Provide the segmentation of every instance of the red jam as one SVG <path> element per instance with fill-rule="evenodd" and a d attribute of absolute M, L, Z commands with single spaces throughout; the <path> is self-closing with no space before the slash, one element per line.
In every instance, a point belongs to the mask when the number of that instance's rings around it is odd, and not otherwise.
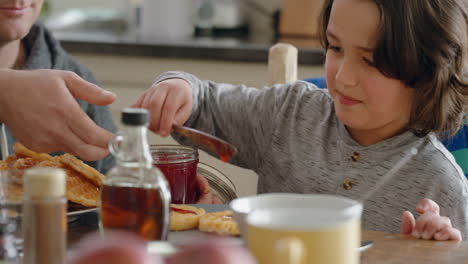
<path fill-rule="evenodd" d="M 231 159 L 230 155 L 226 155 L 220 154 L 220 158 L 222 161 L 227 163 L 228 161 L 229 163 L 230 157 Z"/>
<path fill-rule="evenodd" d="M 194 203 L 198 200 L 199 194 L 196 178 L 197 173 L 198 155 L 197 150 L 189 147 L 174 145 L 156 145 L 151 147 L 152 154 L 155 166 L 159 168 L 168 181 L 171 193 L 171 202 L 175 204 L 190 204 Z"/>
<path fill-rule="evenodd" d="M 171 207 L 171 211 L 183 214 L 192 214 L 196 215 L 198 213 L 188 210 L 182 209 Z"/>

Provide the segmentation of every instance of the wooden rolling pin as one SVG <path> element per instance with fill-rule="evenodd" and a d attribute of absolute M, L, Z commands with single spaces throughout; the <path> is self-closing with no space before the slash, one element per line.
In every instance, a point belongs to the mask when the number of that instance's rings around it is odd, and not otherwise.
<path fill-rule="evenodd" d="M 278 43 L 269 48 L 268 69 L 268 79 L 270 85 L 285 83 L 289 83 L 297 80 L 297 70 L 298 52 L 297 48 L 292 45 L 284 43 Z"/>

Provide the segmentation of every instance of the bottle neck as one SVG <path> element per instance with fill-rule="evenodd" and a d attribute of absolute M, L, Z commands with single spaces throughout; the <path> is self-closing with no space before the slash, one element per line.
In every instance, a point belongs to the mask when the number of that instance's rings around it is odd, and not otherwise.
<path fill-rule="evenodd" d="M 124 125 L 122 128 L 122 132 L 123 138 L 121 142 L 120 148 L 116 156 L 116 161 L 119 165 L 123 166 L 134 167 L 151 167 L 153 162 L 149 146 L 147 132 L 148 130 L 146 126 L 130 126 Z"/>

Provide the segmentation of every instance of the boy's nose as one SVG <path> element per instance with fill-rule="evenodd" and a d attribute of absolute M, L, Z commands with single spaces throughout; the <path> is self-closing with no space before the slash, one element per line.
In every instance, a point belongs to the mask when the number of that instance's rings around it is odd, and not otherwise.
<path fill-rule="evenodd" d="M 356 65 L 355 65 L 346 58 L 343 58 L 343 59 L 340 64 L 338 70 L 336 74 L 336 81 L 346 87 L 347 86 L 356 86 L 358 83 L 357 72 Z"/>

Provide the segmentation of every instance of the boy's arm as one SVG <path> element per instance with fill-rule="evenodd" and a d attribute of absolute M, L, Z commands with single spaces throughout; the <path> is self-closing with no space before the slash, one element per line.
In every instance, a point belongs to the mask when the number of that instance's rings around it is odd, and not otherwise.
<path fill-rule="evenodd" d="M 280 95 L 280 90 L 270 89 L 263 89 L 249 88 L 243 85 L 221 84 L 215 83 L 211 81 L 203 81 L 190 74 L 182 72 L 168 72 L 158 77 L 155 84 L 168 79 L 178 78 L 186 80 L 192 88 L 193 102 L 193 107 L 191 116 L 185 125 L 201 130 L 230 142 L 238 148 L 239 152 L 232 160 L 232 162 L 244 167 L 251 168 L 257 167 L 262 159 L 264 151 L 267 149 L 274 131 L 276 104 L 277 99 Z M 182 143 L 188 143 L 174 133 L 173 136 Z"/>

